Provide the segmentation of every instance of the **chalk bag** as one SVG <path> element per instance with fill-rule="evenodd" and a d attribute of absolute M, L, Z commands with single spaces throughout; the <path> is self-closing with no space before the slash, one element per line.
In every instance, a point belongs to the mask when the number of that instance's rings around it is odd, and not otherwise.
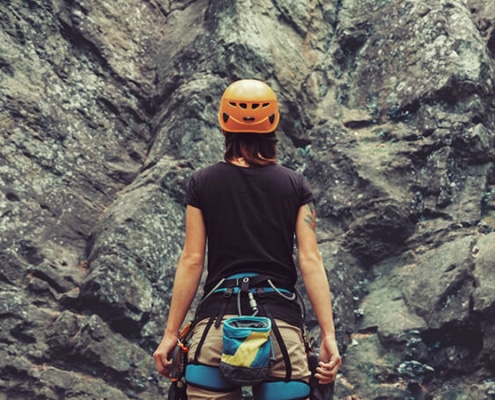
<path fill-rule="evenodd" d="M 223 330 L 223 353 L 221 357 L 220 370 L 225 379 L 239 386 L 251 386 L 262 381 L 266 378 L 268 371 L 272 365 L 273 357 L 272 345 L 270 337 L 271 327 L 271 322 L 270 318 L 251 316 L 240 316 L 230 318 L 224 321 Z"/>

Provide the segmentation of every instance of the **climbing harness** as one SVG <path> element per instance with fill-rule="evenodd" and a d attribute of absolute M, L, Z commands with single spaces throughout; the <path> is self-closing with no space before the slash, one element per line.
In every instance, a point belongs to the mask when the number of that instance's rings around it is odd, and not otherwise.
<path fill-rule="evenodd" d="M 314 375 L 318 362 L 319 354 L 315 352 L 310 344 L 305 329 L 303 334 L 309 365 L 312 375 L 309 383 L 291 379 L 292 371 L 290 357 L 274 318 L 267 304 L 258 304 L 257 298 L 262 298 L 266 295 L 275 294 L 289 301 L 296 301 L 298 297 L 297 292 L 277 286 L 270 277 L 258 274 L 244 273 L 222 279 L 204 296 L 199 305 L 193 322 L 186 325 L 179 337 L 177 349 L 184 358 L 174 356 L 174 361 L 178 368 L 177 377 L 171 372 L 172 384 L 169 394 L 169 400 L 186 400 L 185 390 L 186 384 L 217 392 L 228 392 L 236 390 L 240 386 L 252 386 L 255 400 L 293 400 L 310 398 L 310 400 L 333 400 L 333 384 L 319 385 Z M 198 358 L 211 326 L 219 327 L 227 309 L 227 303 L 234 301 L 238 315 L 223 321 L 224 344 L 222 357 L 219 368 L 199 363 Z M 194 325 L 198 322 L 198 315 L 202 304 L 211 296 L 217 296 L 220 303 L 216 315 L 208 319 L 202 335 L 199 340 L 193 360 L 187 363 L 187 354 Z M 266 375 L 273 362 L 273 347 L 270 333 L 272 333 L 279 345 L 286 368 L 285 379 L 276 381 L 266 381 Z M 300 301 L 304 320 L 306 312 L 304 303 Z M 247 338 L 254 339 L 251 344 Z M 176 397 L 170 397 L 172 392 Z M 243 302 L 243 298 L 248 300 Z"/>
<path fill-rule="evenodd" d="M 234 390 L 240 386 L 252 386 L 257 400 L 287 400 L 304 399 L 308 397 L 310 390 L 308 383 L 291 379 L 292 371 L 290 356 L 269 307 L 266 303 L 258 304 L 257 298 L 262 298 L 266 295 L 275 294 L 289 301 L 297 301 L 297 294 L 285 288 L 278 287 L 269 276 L 247 273 L 233 275 L 219 281 L 203 298 L 197 310 L 197 315 L 202 303 L 213 295 L 218 296 L 220 303 L 216 315 L 209 318 L 197 346 L 194 358 L 187 366 L 185 373 L 185 379 L 187 383 L 207 390 L 225 392 Z M 198 360 L 202 347 L 212 326 L 219 327 L 225 314 L 228 303 L 235 299 L 238 316 L 232 317 L 223 321 L 224 346 L 219 368 L 200 364 Z M 274 360 L 271 332 L 277 341 L 285 364 L 285 379 L 271 382 L 266 380 L 267 374 Z M 247 298 L 247 308 L 243 298 Z"/>

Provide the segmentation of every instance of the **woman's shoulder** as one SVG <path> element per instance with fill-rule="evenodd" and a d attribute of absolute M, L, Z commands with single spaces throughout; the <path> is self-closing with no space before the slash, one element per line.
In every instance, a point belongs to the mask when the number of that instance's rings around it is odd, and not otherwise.
<path fill-rule="evenodd" d="M 216 162 L 218 163 L 211 164 L 200 168 L 195 171 L 194 174 L 202 174 L 209 173 L 209 172 L 224 168 L 227 164 L 224 162 Z"/>
<path fill-rule="evenodd" d="M 286 175 L 292 177 L 302 177 L 302 175 L 301 173 L 290 168 L 286 166 L 278 164 L 273 164 L 274 169 L 273 169 L 276 173 Z"/>
<path fill-rule="evenodd" d="M 222 171 L 228 170 L 228 164 L 224 162 L 217 162 L 217 163 L 206 166 L 197 170 L 192 173 L 192 178 L 195 179 L 204 179 L 218 174 Z"/>

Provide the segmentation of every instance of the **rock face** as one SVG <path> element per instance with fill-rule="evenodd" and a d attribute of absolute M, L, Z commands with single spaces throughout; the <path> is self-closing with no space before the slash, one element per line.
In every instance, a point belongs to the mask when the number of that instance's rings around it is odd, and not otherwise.
<path fill-rule="evenodd" d="M 295 0 L 195 0 L 186 1 L 6 0 L 0 8 L 0 399 L 156 399 L 166 395 L 169 383 L 155 373 L 151 354 L 161 337 L 170 299 L 175 265 L 182 247 L 185 188 L 192 171 L 222 159 L 223 139 L 216 122 L 217 105 L 224 88 L 235 79 L 250 77 L 266 80 L 278 94 L 282 115 L 279 133 L 280 163 L 304 173 L 317 195 L 318 234 L 333 293 L 337 333 L 344 361 L 336 387 L 337 399 L 495 399 L 495 141 L 494 99 L 495 5 L 492 0 L 343 0 L 339 1 Z M 308 324 L 314 327 L 315 319 L 308 306 Z M 310 334 L 316 343 L 320 334 L 316 326 Z"/>

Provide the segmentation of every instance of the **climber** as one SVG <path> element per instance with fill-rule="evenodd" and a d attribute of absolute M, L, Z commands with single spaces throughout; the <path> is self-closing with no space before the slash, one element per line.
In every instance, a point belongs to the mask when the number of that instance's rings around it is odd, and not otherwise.
<path fill-rule="evenodd" d="M 341 363 L 335 336 L 330 289 L 316 239 L 314 198 L 311 189 L 302 175 L 277 164 L 277 139 L 275 133 L 280 117 L 277 100 L 274 91 L 265 83 L 251 78 L 233 82 L 222 95 L 218 117 L 225 139 L 224 161 L 215 164 L 193 173 L 186 194 L 186 235 L 183 250 L 177 266 L 171 303 L 164 336 L 153 355 L 158 373 L 168 377 L 172 367 L 171 355 L 177 344 L 179 331 L 199 286 L 207 253 L 207 276 L 204 285 L 204 295 L 196 312 L 192 338 L 188 346 L 188 364 L 185 370 L 188 399 L 241 399 L 241 386 L 251 383 L 255 399 L 308 399 L 310 373 L 303 334 L 303 319 L 295 288 L 297 273 L 293 253 L 295 235 L 300 272 L 321 330 L 320 360 L 314 376 L 321 385 L 333 382 Z M 236 335 L 247 332 L 248 342 L 236 342 Z M 269 361 L 262 368 L 254 365 L 264 357 Z M 261 344 L 253 351 L 249 343 Z"/>

